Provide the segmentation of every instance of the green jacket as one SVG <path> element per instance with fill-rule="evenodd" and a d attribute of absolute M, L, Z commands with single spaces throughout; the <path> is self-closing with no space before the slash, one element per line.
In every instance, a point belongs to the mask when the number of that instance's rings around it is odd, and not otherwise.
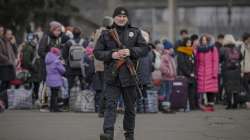
<path fill-rule="evenodd" d="M 23 47 L 22 51 L 23 57 L 22 64 L 22 68 L 29 70 L 30 74 L 31 72 L 31 77 L 30 82 L 40 82 L 41 80 L 41 63 L 39 58 L 36 58 L 34 57 L 36 57 L 36 48 L 29 44 L 25 44 Z M 34 61 L 34 64 L 33 61 L 32 63 L 33 59 Z M 35 61 L 34 59 L 35 58 L 35 59 Z"/>

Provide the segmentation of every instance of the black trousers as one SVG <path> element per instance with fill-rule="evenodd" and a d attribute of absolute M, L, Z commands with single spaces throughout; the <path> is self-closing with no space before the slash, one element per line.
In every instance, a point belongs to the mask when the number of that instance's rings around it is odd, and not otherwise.
<path fill-rule="evenodd" d="M 107 85 L 104 92 L 105 92 L 106 106 L 104 116 L 104 122 L 103 127 L 104 133 L 109 134 L 113 136 L 114 134 L 114 127 L 116 119 L 116 115 L 117 101 L 118 97 L 122 94 L 124 100 L 125 110 L 124 118 L 123 123 L 123 127 L 126 132 L 130 132 L 132 133 L 134 132 L 135 124 L 135 117 L 136 115 L 135 108 L 137 93 L 136 88 L 135 86 L 127 87 L 119 87 L 108 85 Z"/>
<path fill-rule="evenodd" d="M 101 101 L 103 97 L 102 96 L 102 90 L 96 90 L 95 99 L 95 111 L 97 112 L 101 112 L 100 109 L 101 111 L 101 107 L 102 101 Z M 102 106 L 102 108 L 103 108 L 103 107 Z"/>
<path fill-rule="evenodd" d="M 0 86 L 0 100 L 2 100 L 4 102 L 6 110 L 8 107 L 8 102 L 7 89 L 8 89 L 10 85 L 8 81 L 2 81 L 1 85 Z"/>
<path fill-rule="evenodd" d="M 104 114 L 106 105 L 106 101 L 104 92 L 102 92 L 100 96 L 99 107 L 99 112 L 100 114 Z"/>
<path fill-rule="evenodd" d="M 53 111 L 51 112 L 56 111 L 58 110 L 58 104 L 57 106 L 58 100 L 58 95 L 60 88 L 61 87 L 51 87 L 51 92 L 50 107 L 50 111 Z"/>
<path fill-rule="evenodd" d="M 99 98 L 98 104 L 99 106 L 97 111 L 99 112 L 97 113 L 104 114 L 106 105 L 105 92 L 105 86 L 103 90 L 99 90 L 95 92 L 99 92 L 99 97 L 95 97 L 95 98 Z"/>
<path fill-rule="evenodd" d="M 209 103 L 213 103 L 215 100 L 215 95 L 217 94 L 211 93 L 207 93 L 208 104 Z"/>
<path fill-rule="evenodd" d="M 33 100 L 34 101 L 38 100 L 39 96 L 38 93 L 39 95 L 38 91 L 39 93 L 39 89 L 40 83 L 38 82 L 33 82 L 29 84 L 29 88 L 32 88 L 33 85 L 33 92 L 32 96 Z"/>
<path fill-rule="evenodd" d="M 193 82 L 188 84 L 188 96 L 190 108 L 192 110 L 198 109 L 198 96 L 196 92 L 196 84 L 194 80 Z"/>

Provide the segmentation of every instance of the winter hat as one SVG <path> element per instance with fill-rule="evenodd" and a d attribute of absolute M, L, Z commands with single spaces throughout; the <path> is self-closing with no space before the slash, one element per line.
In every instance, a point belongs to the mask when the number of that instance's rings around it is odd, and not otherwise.
<path fill-rule="evenodd" d="M 56 54 L 58 57 L 60 54 L 60 49 L 55 47 L 52 47 L 50 51 L 54 54 Z"/>
<path fill-rule="evenodd" d="M 50 31 L 54 31 L 55 29 L 60 28 L 62 27 L 61 23 L 60 23 L 56 21 L 52 21 L 49 23 L 50 29 Z"/>
<path fill-rule="evenodd" d="M 113 18 L 109 16 L 105 16 L 102 23 L 103 27 L 109 27 L 113 25 Z"/>
<path fill-rule="evenodd" d="M 166 40 L 163 42 L 164 49 L 168 49 L 173 48 L 173 47 L 172 43 Z"/>
<path fill-rule="evenodd" d="M 117 7 L 114 12 L 113 15 L 113 17 L 120 15 L 124 15 L 128 17 L 129 17 L 129 15 L 127 9 L 123 7 Z"/>
<path fill-rule="evenodd" d="M 223 45 L 230 45 L 228 44 L 232 45 L 235 45 L 236 43 L 235 39 L 234 39 L 233 35 L 229 34 L 227 34 L 224 36 Z"/>

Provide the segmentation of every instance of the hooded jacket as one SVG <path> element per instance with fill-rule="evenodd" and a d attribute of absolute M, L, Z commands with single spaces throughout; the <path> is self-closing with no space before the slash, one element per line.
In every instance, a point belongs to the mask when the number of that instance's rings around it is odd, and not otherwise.
<path fill-rule="evenodd" d="M 217 93 L 218 91 L 218 83 L 219 65 L 219 56 L 217 48 L 214 45 L 213 39 L 211 38 L 207 46 L 203 47 L 201 45 L 199 46 L 198 47 L 195 54 L 196 65 L 196 69 L 197 87 L 197 92 L 200 93 L 205 93 L 209 92 L 210 93 Z"/>
<path fill-rule="evenodd" d="M 46 56 L 45 60 L 47 76 L 46 77 L 46 82 L 49 87 L 59 87 L 63 85 L 63 81 L 62 76 L 65 72 L 65 68 L 64 67 L 60 61 L 59 56 L 58 56 L 55 54 L 51 52 L 49 52 Z"/>
<path fill-rule="evenodd" d="M 170 50 L 166 49 L 164 49 L 163 52 L 163 54 L 161 58 L 161 64 L 160 68 L 162 75 L 162 79 L 165 80 L 173 80 L 175 79 L 177 75 L 176 68 L 176 62 L 174 56 L 171 55 L 173 55 Z"/>

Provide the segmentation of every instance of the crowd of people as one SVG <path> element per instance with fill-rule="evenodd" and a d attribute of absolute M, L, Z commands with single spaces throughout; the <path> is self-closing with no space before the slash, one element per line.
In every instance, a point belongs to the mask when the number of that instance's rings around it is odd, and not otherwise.
<path fill-rule="evenodd" d="M 249 70 L 247 66 L 249 62 L 248 57 L 249 39 L 250 41 L 249 33 L 244 33 L 242 37 L 239 41 L 236 41 L 232 34 L 219 34 L 216 40 L 212 35 L 206 34 L 198 35 L 194 34 L 189 36 L 187 30 L 181 30 L 180 34 L 182 38 L 173 45 L 168 40 L 164 40 L 162 44 L 157 44 L 162 48 L 157 50 L 161 55 L 161 63 L 158 71 L 163 75 L 155 79 L 161 78 L 162 83 L 160 85 L 160 95 L 166 95 L 166 100 L 170 101 L 169 97 L 171 96 L 174 79 L 180 76 L 184 76 L 188 82 L 188 110 L 193 110 L 200 109 L 204 111 L 214 111 L 214 105 L 218 103 L 226 105 L 226 109 L 236 109 L 242 107 L 244 108 L 249 100 L 249 78 L 248 76 Z"/>
<path fill-rule="evenodd" d="M 159 107 L 161 111 L 168 113 L 175 112 L 171 107 L 171 94 L 173 91 L 174 81 L 180 77 L 186 79 L 188 88 L 187 95 L 187 105 L 185 110 L 195 110 L 200 109 L 204 111 L 214 111 L 214 105 L 218 103 L 226 105 L 226 109 L 234 109 L 246 106 L 249 101 L 250 67 L 250 33 L 244 33 L 241 39 L 236 40 L 232 34 L 221 34 L 216 37 L 208 34 L 197 34 L 189 35 L 186 29 L 180 31 L 180 39 L 174 43 L 171 42 L 167 39 L 152 41 L 149 32 L 141 30 L 141 34 L 144 38 L 150 51 L 144 57 L 139 59 L 136 67 L 139 84 L 142 90 L 142 95 L 137 97 L 137 102 L 142 102 L 137 107 L 137 112 L 142 113 L 147 111 L 145 110 L 147 95 L 147 90 L 154 88 L 158 90 L 159 102 Z M 95 108 L 101 117 L 104 115 L 105 105 L 105 97 L 102 95 L 105 88 L 104 71 L 104 62 L 95 58 L 93 52 L 97 42 L 104 30 L 110 29 L 113 23 L 112 17 L 104 17 L 103 22 L 103 26 L 88 38 L 81 38 L 84 32 L 78 27 L 69 26 L 65 27 L 60 23 L 56 21 L 49 22 L 49 32 L 43 32 L 40 27 L 35 31 L 27 33 L 24 42 L 20 44 L 16 44 L 16 40 L 11 30 L 0 26 L 0 89 L 0 108 L 3 110 L 8 108 L 8 96 L 6 91 L 13 85 L 15 86 L 24 84 L 33 89 L 33 104 L 40 102 L 39 95 L 39 88 L 44 81 L 51 91 L 50 104 L 49 110 L 52 112 L 59 112 L 68 110 L 70 96 L 62 100 L 63 106 L 58 106 L 60 89 L 63 85 L 63 77 L 66 77 L 69 85 L 68 93 L 76 84 L 78 78 L 82 90 L 89 89 L 95 91 Z M 119 104 L 118 111 L 124 111 L 123 106 Z M 123 103 L 122 98 L 119 98 L 119 103 Z"/>
<path fill-rule="evenodd" d="M 216 39 L 211 35 L 205 33 L 189 35 L 188 31 L 184 29 L 180 31 L 180 39 L 174 43 L 167 39 L 152 41 L 149 31 L 134 27 L 130 23 L 130 17 L 127 9 L 123 7 L 116 7 L 112 17 L 104 17 L 102 27 L 86 39 L 82 37 L 84 32 L 78 26 L 64 26 L 56 21 L 50 21 L 48 31 L 44 32 L 40 27 L 35 31 L 27 32 L 23 43 L 18 44 L 11 30 L 0 26 L 0 113 L 7 109 L 31 109 L 36 106 L 40 111 L 61 112 L 65 111 L 86 112 L 97 112 L 99 117 L 104 117 L 103 126 L 103 131 L 100 135 L 100 140 L 113 140 L 115 127 L 116 111 L 124 113 L 123 125 L 125 140 L 134 140 L 135 122 L 136 113 L 156 113 L 160 110 L 164 113 L 173 113 L 183 110 L 187 112 L 195 110 L 201 110 L 205 112 L 215 112 L 215 104 L 221 104 L 226 105 L 226 109 L 250 108 L 250 33 L 244 33 L 241 39 L 236 41 L 232 34 L 220 34 Z"/>

